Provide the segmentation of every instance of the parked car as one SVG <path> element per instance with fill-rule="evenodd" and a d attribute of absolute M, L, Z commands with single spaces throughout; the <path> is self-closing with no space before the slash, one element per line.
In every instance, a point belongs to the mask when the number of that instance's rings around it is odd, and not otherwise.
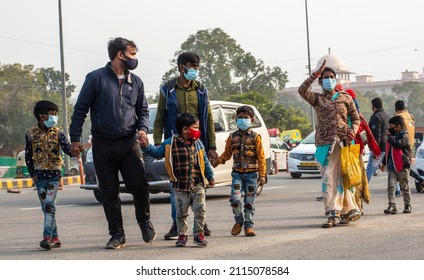
<path fill-rule="evenodd" d="M 300 144 L 289 152 L 288 165 L 288 169 L 292 178 L 300 178 L 304 174 L 320 174 L 317 164 L 315 160 L 315 153 L 316 149 L 315 142 L 315 131 L 307 136 Z M 365 146 L 363 159 L 364 163 L 368 162 L 369 155 L 369 151 L 368 146 Z"/>
<path fill-rule="evenodd" d="M 271 163 L 270 170 L 269 174 L 274 174 L 276 171 L 277 167 L 279 172 L 280 171 L 287 170 L 287 159 L 290 148 L 283 140 L 277 137 L 270 137 L 271 147 Z"/>
<path fill-rule="evenodd" d="M 216 135 L 217 153 L 220 155 L 225 149 L 225 144 L 230 132 L 237 130 L 236 119 L 236 109 L 243 104 L 231 102 L 219 101 L 210 101 Z M 158 160 L 148 156 L 144 156 L 146 170 L 147 180 L 149 184 L 150 193 L 154 194 L 164 192 L 170 192 L 170 182 L 165 168 L 164 159 Z M 270 140 L 266 126 L 260 114 L 254 106 L 252 106 L 256 115 L 255 120 L 252 124 L 253 130 L 261 134 L 267 163 L 268 170 L 271 165 L 271 149 L 266 147 L 270 147 Z M 213 169 L 215 182 L 215 187 L 226 186 L 230 185 L 232 180 L 231 175 L 233 162 L 231 158 L 225 165 L 221 165 Z M 153 126 L 157 108 L 157 104 L 149 104 L 149 130 L 148 135 L 149 143 L 154 143 L 153 138 Z M 80 188 L 93 191 L 96 199 L 101 203 L 101 193 L 97 184 L 82 184 Z M 129 193 L 121 179 L 120 192 Z M 262 188 L 258 190 L 259 195 L 262 190 Z"/>
<path fill-rule="evenodd" d="M 416 151 L 416 153 L 415 166 L 419 175 L 423 177 L 424 175 L 424 142 L 422 142 Z M 419 192 L 419 193 L 423 191 L 423 187 L 421 184 L 414 180 L 415 182 L 417 192 Z"/>

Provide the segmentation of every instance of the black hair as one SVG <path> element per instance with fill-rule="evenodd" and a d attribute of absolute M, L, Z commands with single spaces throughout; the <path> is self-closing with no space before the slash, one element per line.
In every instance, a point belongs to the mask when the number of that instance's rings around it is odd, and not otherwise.
<path fill-rule="evenodd" d="M 239 113 L 247 113 L 253 120 L 255 116 L 255 115 L 254 111 L 252 107 L 245 105 L 241 105 L 243 106 L 238 107 L 236 111 L 236 114 L 238 117 Z"/>
<path fill-rule="evenodd" d="M 110 60 L 113 60 L 117 55 L 120 50 L 123 54 L 126 51 L 128 46 L 134 47 L 138 52 L 138 49 L 136 45 L 133 41 L 121 37 L 117 37 L 109 40 L 108 44 L 108 53 Z"/>
<path fill-rule="evenodd" d="M 200 64 L 200 58 L 197 54 L 190 52 L 184 52 L 180 54 L 177 59 L 177 67 L 179 67 L 181 65 L 185 65 L 188 63 L 196 64 Z"/>
<path fill-rule="evenodd" d="M 329 71 L 333 73 L 336 78 L 336 73 L 334 69 L 330 67 L 329 68 L 328 66 L 324 68 L 322 72 L 320 78 L 319 76 L 319 80 L 322 80 L 322 74 L 325 72 Z"/>
<path fill-rule="evenodd" d="M 181 113 L 183 114 L 179 114 L 176 119 L 176 127 L 178 134 L 181 134 L 182 132 L 183 127 L 189 127 L 195 123 L 200 121 L 199 120 L 195 115 L 188 113 Z"/>
<path fill-rule="evenodd" d="M 403 130 L 405 126 L 404 124 L 404 120 L 403 117 L 398 115 L 399 116 L 395 116 L 389 119 L 389 124 L 397 125 L 401 125 L 400 126 Z"/>
<path fill-rule="evenodd" d="M 399 100 L 395 102 L 395 111 L 405 110 L 405 104 L 403 100 Z"/>
<path fill-rule="evenodd" d="M 58 106 L 54 103 L 46 100 L 41 100 L 36 103 L 34 107 L 34 115 L 39 122 L 40 118 L 40 115 L 43 114 L 47 115 L 49 111 L 53 111 L 58 112 L 59 110 Z"/>
<path fill-rule="evenodd" d="M 377 109 L 381 109 L 383 106 L 381 98 L 377 97 L 373 99 L 372 100 L 371 102 L 373 107 Z"/>

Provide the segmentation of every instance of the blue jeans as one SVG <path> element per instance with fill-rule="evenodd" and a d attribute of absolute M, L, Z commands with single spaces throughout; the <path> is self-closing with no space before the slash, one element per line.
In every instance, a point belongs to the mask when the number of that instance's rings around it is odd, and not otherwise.
<path fill-rule="evenodd" d="M 382 151 L 379 159 L 374 158 L 374 156 L 372 152 L 370 152 L 366 171 L 368 182 L 370 182 L 374 174 L 379 167 L 380 164 L 385 156 L 385 152 L 383 151 Z"/>
<path fill-rule="evenodd" d="M 254 203 L 255 197 L 256 199 L 258 172 L 245 173 L 241 173 L 233 171 L 231 174 L 232 176 L 231 196 L 230 200 L 230 204 L 233 210 L 235 222 L 239 224 L 244 224 L 244 229 L 253 227 L 253 217 L 255 210 Z M 242 191 L 244 194 L 244 216 L 242 210 Z"/>
<path fill-rule="evenodd" d="M 60 182 L 60 176 L 56 176 L 51 178 L 42 178 L 38 179 L 35 183 L 37 189 L 38 195 L 44 215 L 44 225 L 43 236 L 46 237 L 56 238 L 58 235 L 55 216 L 56 208 L 56 197 Z"/>

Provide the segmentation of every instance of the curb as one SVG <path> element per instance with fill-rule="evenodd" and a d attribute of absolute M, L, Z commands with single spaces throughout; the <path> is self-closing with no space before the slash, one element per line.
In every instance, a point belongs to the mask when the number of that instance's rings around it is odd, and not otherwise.
<path fill-rule="evenodd" d="M 33 183 L 32 179 L 28 179 L 24 178 L 26 179 L 5 179 L 0 181 L 0 189 L 6 188 L 7 189 L 14 189 L 31 188 L 33 187 Z M 63 185 L 68 185 L 81 184 L 81 181 L 80 176 L 69 176 L 67 177 L 62 177 Z"/>

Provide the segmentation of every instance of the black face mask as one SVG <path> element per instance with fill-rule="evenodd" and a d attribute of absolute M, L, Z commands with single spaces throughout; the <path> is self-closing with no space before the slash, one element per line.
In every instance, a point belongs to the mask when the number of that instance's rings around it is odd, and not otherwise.
<path fill-rule="evenodd" d="M 121 60 L 124 65 L 126 68 L 126 69 L 130 70 L 134 70 L 138 65 L 138 59 L 133 59 L 128 57 L 124 55 L 126 59 L 125 61 L 123 60 Z"/>
<path fill-rule="evenodd" d="M 388 127 L 388 131 L 389 131 L 391 135 L 396 135 L 397 133 L 397 132 L 394 127 L 390 127 L 389 129 Z"/>

